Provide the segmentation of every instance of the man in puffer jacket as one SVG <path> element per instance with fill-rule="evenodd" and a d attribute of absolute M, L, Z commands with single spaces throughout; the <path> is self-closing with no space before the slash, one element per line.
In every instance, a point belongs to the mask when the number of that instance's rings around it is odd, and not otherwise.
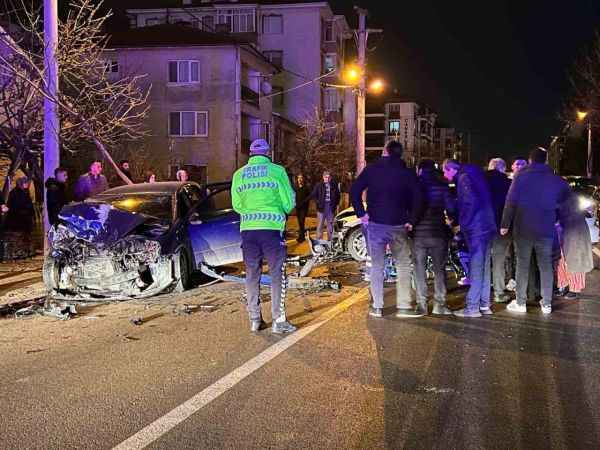
<path fill-rule="evenodd" d="M 455 160 L 445 160 L 444 165 L 444 175 L 447 180 L 456 182 L 458 218 L 461 231 L 466 239 L 470 254 L 470 272 L 471 284 L 466 297 L 465 308 L 458 311 L 454 311 L 454 315 L 460 317 L 478 317 L 493 314 L 490 307 L 491 285 L 491 244 L 497 230 L 490 192 L 483 170 L 476 166 L 468 164 L 462 164 Z"/>
<path fill-rule="evenodd" d="M 285 265 L 287 257 L 287 250 L 284 235 L 287 216 L 295 207 L 295 194 L 291 186 L 288 175 L 283 167 L 275 164 L 269 159 L 270 147 L 264 139 L 258 139 L 251 144 L 248 164 L 237 170 L 234 175 L 231 189 L 233 208 L 241 217 L 242 250 L 246 271 L 247 308 L 250 318 L 251 332 L 257 332 L 265 326 L 261 312 L 259 294 L 263 257 L 267 260 L 271 277 L 272 332 L 280 334 L 293 332 L 297 329 L 286 320 L 284 301 L 285 295 Z"/>
<path fill-rule="evenodd" d="M 449 229 L 446 223 L 445 211 L 452 217 L 454 212 L 454 203 L 447 184 L 436 171 L 434 160 L 424 159 L 419 163 L 418 170 L 420 185 L 423 191 L 423 212 L 419 220 L 414 227 L 414 272 L 416 288 L 417 304 L 424 313 L 428 312 L 427 301 L 426 264 L 428 255 L 432 258 L 434 277 L 434 301 L 433 314 L 440 315 L 449 315 L 453 313 L 446 307 L 446 278 L 445 267 L 447 262 Z"/>

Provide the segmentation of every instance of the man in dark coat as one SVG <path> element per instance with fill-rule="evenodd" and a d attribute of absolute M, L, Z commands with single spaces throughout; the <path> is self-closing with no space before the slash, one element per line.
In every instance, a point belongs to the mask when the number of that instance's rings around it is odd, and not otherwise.
<path fill-rule="evenodd" d="M 422 193 L 415 173 L 407 168 L 402 158 L 403 147 L 398 141 L 391 141 L 386 144 L 381 159 L 365 168 L 351 187 L 352 204 L 366 231 L 369 254 L 372 260 L 370 275 L 373 304 L 369 311 L 370 316 L 379 318 L 383 317 L 384 271 L 386 248 L 390 246 L 395 262 L 397 274 L 396 293 L 397 317 L 423 317 L 423 311 L 411 307 L 410 285 L 411 273 L 411 255 L 408 238 L 408 233 L 419 218 L 422 201 Z M 364 207 L 362 197 L 364 190 L 367 190 L 367 212 Z"/>
<path fill-rule="evenodd" d="M 500 229 L 501 222 L 507 194 L 511 184 L 510 180 L 506 174 L 506 162 L 500 158 L 495 158 L 490 161 L 486 175 L 491 195 L 497 229 Z M 509 297 L 505 294 L 506 286 L 506 268 L 505 266 L 511 240 L 511 235 L 504 236 L 497 232 L 492 244 L 492 263 L 493 273 L 494 301 L 498 303 L 506 303 Z"/>
<path fill-rule="evenodd" d="M 311 194 L 311 198 L 315 200 L 317 207 L 317 217 L 318 221 L 317 230 L 317 239 L 322 239 L 323 235 L 323 228 L 326 224 L 328 233 L 328 239 L 331 240 L 333 233 L 333 225 L 335 212 L 340 201 L 340 192 L 337 183 L 333 181 L 329 171 L 323 171 L 323 182 L 318 183 Z"/>
<path fill-rule="evenodd" d="M 417 303 L 422 312 L 427 313 L 426 261 L 428 256 L 432 258 L 434 277 L 434 297 L 435 301 L 432 314 L 447 315 L 453 314 L 446 306 L 446 275 L 445 271 L 448 253 L 448 245 L 449 229 L 446 223 L 445 212 L 450 216 L 454 216 L 454 201 L 450 193 L 448 185 L 436 170 L 434 160 L 425 159 L 420 162 L 418 168 L 419 180 L 423 193 L 423 202 L 422 215 L 414 227 L 414 272 L 416 288 Z"/>
<path fill-rule="evenodd" d="M 299 228 L 297 242 L 300 243 L 304 242 L 306 233 L 305 226 L 305 222 L 309 207 L 309 201 L 311 196 L 311 192 L 308 186 L 307 186 L 303 175 L 299 174 L 296 178 L 295 189 L 296 187 L 296 212 Z"/>
<path fill-rule="evenodd" d="M 444 176 L 450 181 L 456 180 L 458 219 L 461 231 L 466 239 L 470 255 L 470 274 L 471 284 L 466 297 L 466 307 L 453 313 L 459 317 L 479 317 L 492 314 L 490 306 L 491 284 L 491 246 L 492 240 L 497 231 L 490 191 L 483 170 L 476 166 L 468 164 L 461 164 L 455 160 L 445 160 L 444 165 Z"/>
<path fill-rule="evenodd" d="M 106 178 L 102 173 L 102 163 L 99 161 L 94 161 L 90 167 L 90 171 L 79 178 L 74 189 L 74 196 L 77 201 L 83 201 L 99 193 L 103 192 L 109 188 Z"/>
<path fill-rule="evenodd" d="M 517 285 L 517 299 L 508 305 L 507 310 L 514 312 L 526 312 L 527 290 L 532 252 L 535 251 L 537 265 L 539 269 L 542 300 L 540 304 L 544 314 L 551 314 L 554 276 L 552 261 L 552 252 L 555 234 L 555 224 L 557 220 L 557 211 L 562 202 L 568 199 L 571 190 L 565 180 L 554 174 L 551 168 L 546 164 L 547 154 L 545 149 L 538 147 L 531 152 L 529 166 L 520 170 L 514 179 L 508 194 L 501 225 L 501 234 L 506 235 L 511 229 L 514 241 L 517 263 L 516 281 Z"/>
<path fill-rule="evenodd" d="M 68 177 L 66 169 L 60 167 L 54 170 L 55 176 L 48 179 L 45 184 L 47 191 L 46 203 L 48 218 L 50 225 L 53 225 L 57 223 L 59 214 L 63 207 L 68 203 L 66 185 Z"/>
<path fill-rule="evenodd" d="M 26 177 L 18 178 L 16 187 L 10 192 L 7 204 L 8 210 L 4 225 L 7 231 L 29 234 L 32 232 L 33 228 L 35 212 L 32 200 L 29 192 L 30 180 Z"/>

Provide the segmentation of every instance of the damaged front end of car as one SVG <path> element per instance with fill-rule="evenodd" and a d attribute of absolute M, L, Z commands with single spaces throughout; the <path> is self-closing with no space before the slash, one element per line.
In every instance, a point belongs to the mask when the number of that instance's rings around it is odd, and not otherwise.
<path fill-rule="evenodd" d="M 167 290 L 178 281 L 172 255 L 164 255 L 158 238 L 169 228 L 158 222 L 153 223 L 147 216 L 126 212 L 103 203 L 93 204 L 82 203 L 70 206 L 62 211 L 59 223 L 52 228 L 49 234 L 50 249 L 44 264 L 43 278 L 50 297 L 55 299 L 70 300 L 100 301 L 105 300 L 123 300 L 153 296 Z"/>

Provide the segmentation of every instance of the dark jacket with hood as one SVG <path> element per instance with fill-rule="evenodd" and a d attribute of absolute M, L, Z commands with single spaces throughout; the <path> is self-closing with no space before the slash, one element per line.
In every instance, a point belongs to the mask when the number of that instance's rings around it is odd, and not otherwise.
<path fill-rule="evenodd" d="M 317 211 L 323 213 L 325 209 L 326 197 L 326 187 L 324 182 L 321 182 L 316 185 L 311 194 L 310 197 L 316 201 Z M 340 201 L 340 197 L 341 197 L 338 185 L 332 177 L 329 182 L 330 188 L 330 206 L 333 212 L 335 211 Z"/>
<path fill-rule="evenodd" d="M 507 175 L 497 170 L 488 170 L 486 174 L 491 196 L 495 217 L 497 227 L 500 228 L 502 217 L 507 195 L 511 185 L 511 181 Z"/>
<path fill-rule="evenodd" d="M 419 178 L 420 185 L 423 193 L 423 202 L 422 213 L 419 220 L 414 227 L 414 239 L 426 239 L 435 238 L 448 239 L 449 232 L 449 228 L 446 223 L 445 212 L 447 212 L 450 217 L 454 217 L 455 202 L 449 190 L 448 184 L 436 171 L 430 170 L 422 172 Z"/>
<path fill-rule="evenodd" d="M 469 164 L 463 164 L 460 169 L 457 175 L 457 199 L 458 219 L 461 230 L 468 239 L 489 235 L 493 235 L 497 230 L 491 196 L 487 181 L 484 173 L 482 169 L 476 166 Z"/>
<path fill-rule="evenodd" d="M 399 226 L 408 223 L 413 224 L 417 223 L 422 205 L 422 199 L 423 195 L 415 172 L 408 169 L 401 158 L 396 156 L 384 156 L 377 161 L 367 166 L 361 173 L 351 187 L 351 200 L 358 217 L 363 217 L 367 212 L 371 221 L 380 224 Z M 367 211 L 365 211 L 362 200 L 362 193 L 367 189 Z"/>
<path fill-rule="evenodd" d="M 309 202 L 311 198 L 311 191 L 309 187 L 305 184 L 301 187 L 297 186 L 295 191 L 296 193 L 296 210 L 302 210 L 306 211 L 309 207 Z"/>
<path fill-rule="evenodd" d="M 58 220 L 58 216 L 61 210 L 68 202 L 67 195 L 66 184 L 58 181 L 52 177 L 47 180 L 45 184 L 47 191 L 47 196 L 46 201 L 49 223 L 53 226 Z"/>
<path fill-rule="evenodd" d="M 34 217 L 34 206 L 29 191 L 16 187 L 10 192 L 7 204 L 9 210 L 5 218 L 4 226 L 7 231 L 29 233 L 31 233 L 33 229 Z"/>
<path fill-rule="evenodd" d="M 512 228 L 512 232 L 515 239 L 529 239 L 533 240 L 545 238 L 552 239 L 555 233 L 555 224 L 557 220 L 557 212 L 559 207 L 569 196 L 571 191 L 566 181 L 553 173 L 552 169 L 547 164 L 533 163 L 519 171 L 513 180 L 508 193 L 502 221 L 502 228 Z"/>

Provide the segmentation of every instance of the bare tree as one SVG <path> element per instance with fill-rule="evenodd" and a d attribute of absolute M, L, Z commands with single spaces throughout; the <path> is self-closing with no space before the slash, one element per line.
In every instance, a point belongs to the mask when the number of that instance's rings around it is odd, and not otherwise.
<path fill-rule="evenodd" d="M 102 2 L 95 4 L 93 0 L 73 0 L 68 14 L 64 21 L 59 22 L 59 41 L 56 53 L 59 67 L 59 93 L 51 98 L 44 86 L 44 41 L 39 11 L 23 8 L 19 25 L 25 38 L 17 42 L 0 34 L 0 41 L 9 51 L 4 54 L 0 53 L 0 78 L 5 81 L 0 87 L 0 111 L 9 109 L 15 112 L 5 118 L 0 136 L 0 148 L 11 161 L 11 174 L 24 164 L 36 166 L 42 151 L 43 119 L 40 106 L 46 97 L 58 105 L 61 119 L 60 141 L 62 149 L 74 152 L 84 143 L 91 141 L 124 181 L 130 182 L 116 165 L 108 150 L 145 136 L 144 120 L 148 111 L 147 99 L 149 92 L 141 89 L 140 80 L 143 76 L 111 78 L 105 58 L 107 38 L 103 31 L 106 20 L 110 17 L 110 13 L 102 15 L 98 12 Z"/>
<path fill-rule="evenodd" d="M 328 123 L 319 110 L 315 109 L 314 113 L 305 120 L 296 138 L 296 144 L 291 151 L 286 152 L 286 165 L 292 173 L 301 173 L 312 183 L 319 181 L 324 170 L 330 170 L 335 179 L 340 180 L 344 179 L 346 173 L 352 170 L 353 164 L 353 154 L 351 144 L 343 140 L 341 125 L 336 123 Z"/>

